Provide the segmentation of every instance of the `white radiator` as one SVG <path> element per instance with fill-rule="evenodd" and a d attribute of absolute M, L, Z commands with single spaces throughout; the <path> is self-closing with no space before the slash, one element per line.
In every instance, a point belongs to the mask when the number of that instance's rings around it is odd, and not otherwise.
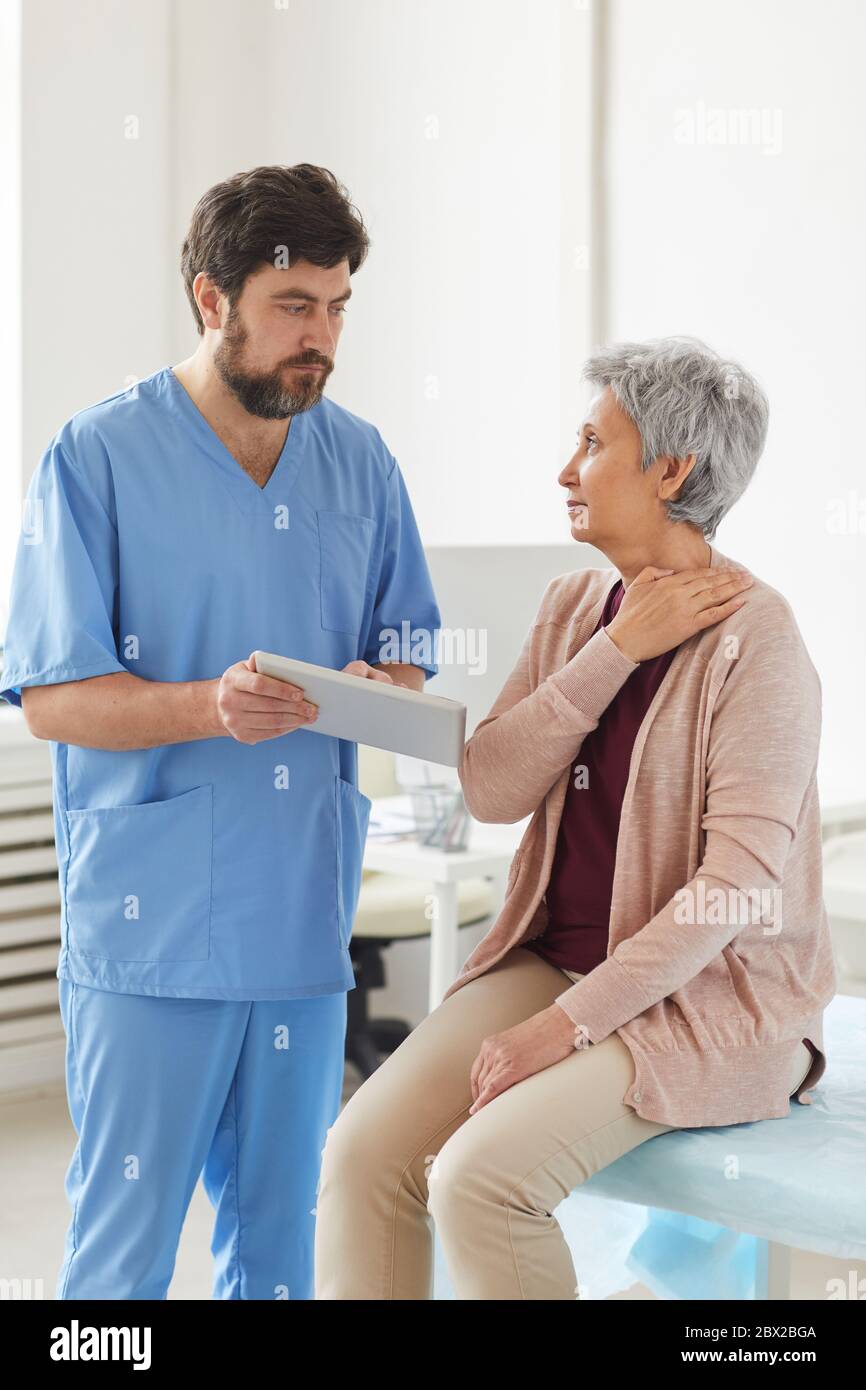
<path fill-rule="evenodd" d="M 49 744 L 31 736 L 20 712 L 0 701 L 0 1093 L 63 1080 L 65 1040 L 58 1004 L 57 966 L 60 936 L 58 875 L 52 809 L 52 770 Z"/>

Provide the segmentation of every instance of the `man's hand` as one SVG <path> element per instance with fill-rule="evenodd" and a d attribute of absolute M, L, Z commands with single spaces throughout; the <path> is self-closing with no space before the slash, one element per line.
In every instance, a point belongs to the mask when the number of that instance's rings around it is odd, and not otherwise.
<path fill-rule="evenodd" d="M 472 1114 L 512 1085 L 564 1059 L 575 1049 L 575 1024 L 556 1003 L 512 1028 L 485 1038 L 471 1071 L 470 1081 L 474 1104 L 469 1108 Z"/>
<path fill-rule="evenodd" d="M 386 673 L 385 668 L 388 668 L 387 674 L 394 673 L 390 677 L 395 684 L 417 691 L 424 691 L 425 673 L 424 669 L 412 663 L 386 662 L 374 664 L 370 669 Z"/>
<path fill-rule="evenodd" d="M 219 732 L 226 732 L 242 744 L 253 744 L 280 736 L 313 723 L 318 713 L 318 706 L 304 701 L 302 688 L 256 672 L 253 652 L 248 659 L 234 664 L 213 684 L 215 709 Z"/>
<path fill-rule="evenodd" d="M 373 666 L 361 659 L 356 659 L 349 663 L 342 670 L 346 673 L 374 680 L 384 681 L 391 684 L 395 683 L 390 675 L 384 671 Z"/>
<path fill-rule="evenodd" d="M 236 663 L 228 669 L 218 681 L 212 682 L 213 692 L 215 733 L 227 732 L 239 742 L 251 744 L 278 737 L 313 723 L 318 714 L 318 705 L 304 700 L 304 692 L 300 687 L 256 672 L 253 652 L 247 660 Z M 415 688 L 402 681 L 395 681 L 389 673 L 357 658 L 341 669 L 346 673 L 373 680 Z M 405 675 L 405 667 L 395 663 L 395 671 Z M 412 674 L 417 671 L 423 684 L 423 671 L 416 667 L 411 667 Z"/>

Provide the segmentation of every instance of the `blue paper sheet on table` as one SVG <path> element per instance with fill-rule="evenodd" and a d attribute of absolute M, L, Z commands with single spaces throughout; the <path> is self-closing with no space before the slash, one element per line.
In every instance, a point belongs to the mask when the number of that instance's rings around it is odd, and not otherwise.
<path fill-rule="evenodd" d="M 828 1067 L 806 1106 L 793 1100 L 788 1116 L 741 1125 L 679 1130 L 656 1136 L 593 1176 L 558 1207 L 555 1215 L 565 1231 L 585 1297 L 604 1297 L 639 1281 L 663 1299 L 734 1299 L 754 1297 L 758 1241 L 768 1239 L 795 1248 L 847 1258 L 866 1259 L 866 1201 L 863 1197 L 863 1174 L 866 1169 L 866 998 L 838 995 L 824 1012 L 824 1036 Z M 642 1215 L 629 1231 L 617 1209 L 635 1200 Z M 607 1206 L 616 1219 L 608 1234 L 603 1213 Z"/>

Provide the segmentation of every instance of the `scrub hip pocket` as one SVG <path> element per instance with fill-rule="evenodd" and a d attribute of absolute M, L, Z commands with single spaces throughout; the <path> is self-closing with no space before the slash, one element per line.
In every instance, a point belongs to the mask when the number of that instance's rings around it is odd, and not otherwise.
<path fill-rule="evenodd" d="M 175 962 L 208 960 L 210 952 L 213 822 L 213 784 L 204 784 L 169 799 L 132 805 L 66 811 L 69 852 L 65 897 L 68 945 L 72 951 L 109 960 L 129 962 Z"/>
<path fill-rule="evenodd" d="M 348 949 L 359 899 L 364 849 L 372 803 L 356 786 L 337 775 L 335 779 L 336 815 L 336 871 L 338 926 L 341 944 Z"/>

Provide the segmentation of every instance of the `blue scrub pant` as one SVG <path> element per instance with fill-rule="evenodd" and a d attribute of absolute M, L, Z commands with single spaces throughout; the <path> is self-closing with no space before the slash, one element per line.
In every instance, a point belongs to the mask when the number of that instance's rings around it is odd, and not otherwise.
<path fill-rule="evenodd" d="M 181 1229 L 199 1175 L 216 1212 L 211 1248 L 214 1259 L 214 1299 L 312 1299 L 316 1200 L 324 1138 L 340 1111 L 347 1009 L 345 992 L 283 1001 L 234 1001 L 146 996 L 105 991 L 59 980 L 60 1008 L 67 1037 L 66 1076 L 69 1110 L 79 1138 L 64 1183 L 73 1210 L 56 1291 L 57 1299 L 165 1299 L 172 1276 Z"/>

